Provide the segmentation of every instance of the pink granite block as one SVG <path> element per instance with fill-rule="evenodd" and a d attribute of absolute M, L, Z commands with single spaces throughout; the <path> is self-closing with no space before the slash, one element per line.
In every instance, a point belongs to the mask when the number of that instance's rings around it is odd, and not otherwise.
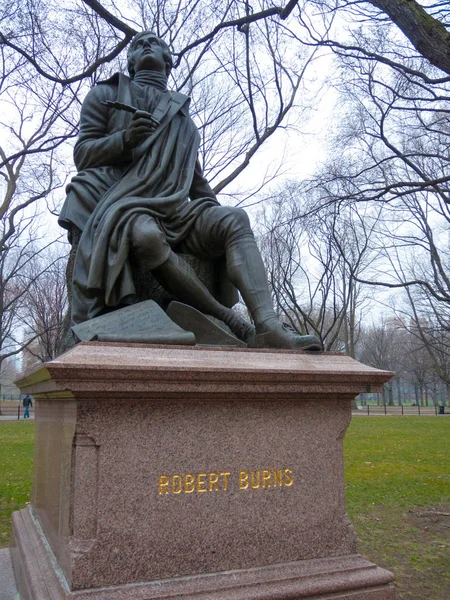
<path fill-rule="evenodd" d="M 31 513 L 15 519 L 15 536 L 18 541 L 14 562 L 23 590 L 29 586 L 21 540 L 33 535 L 42 547 L 36 562 L 53 564 L 56 579 L 67 594 L 55 597 L 102 598 L 102 588 L 114 589 L 115 598 L 195 597 L 201 592 L 202 598 L 341 598 L 375 600 L 393 599 L 392 576 L 356 555 L 356 538 L 345 509 L 342 440 L 351 417 L 350 400 L 369 386 L 376 389 L 391 376 L 338 354 L 307 354 L 300 352 L 208 349 L 84 343 L 21 381 L 21 388 L 38 398 L 34 493 Z M 27 591 L 23 598 L 38 598 Z"/>
<path fill-rule="evenodd" d="M 16 579 L 22 598 L 37 600 L 190 600 L 197 598 L 204 600 L 366 600 L 394 600 L 395 594 L 391 574 L 357 555 L 308 560 L 267 566 L 260 568 L 202 575 L 195 577 L 179 578 L 104 588 L 89 589 L 72 592 L 54 562 L 54 558 L 48 549 L 30 510 L 26 509 L 14 515 Z M 24 549 L 28 550 L 25 559 Z"/>

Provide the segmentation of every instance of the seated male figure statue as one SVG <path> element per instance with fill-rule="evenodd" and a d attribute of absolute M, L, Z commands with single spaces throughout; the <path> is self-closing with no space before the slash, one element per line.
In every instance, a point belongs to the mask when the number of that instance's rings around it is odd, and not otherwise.
<path fill-rule="evenodd" d="M 167 90 L 167 78 L 173 63 L 168 46 L 152 32 L 137 33 L 131 43 L 128 52 L 129 77 L 119 74 L 93 88 L 86 97 L 81 110 L 80 133 L 74 149 L 75 164 L 79 172 L 68 186 L 68 195 L 60 216 L 60 224 L 70 230 L 77 228 L 82 231 L 74 263 L 72 294 L 72 324 L 78 324 L 117 307 L 132 303 L 136 293 L 131 265 L 151 273 L 164 288 L 179 300 L 226 323 L 237 337 L 245 341 L 253 328 L 231 309 L 220 303 L 203 284 L 193 270 L 174 250 L 210 259 L 225 259 L 227 277 L 241 294 L 254 322 L 255 334 L 252 346 L 261 347 L 320 350 L 320 341 L 312 336 L 300 336 L 282 326 L 274 312 L 263 263 L 245 211 L 220 205 L 204 176 L 198 160 L 199 133 L 188 113 L 189 97 Z"/>

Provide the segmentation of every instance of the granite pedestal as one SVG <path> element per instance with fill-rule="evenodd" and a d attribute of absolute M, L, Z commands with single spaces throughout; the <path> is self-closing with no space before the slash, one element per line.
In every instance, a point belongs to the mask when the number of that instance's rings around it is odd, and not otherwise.
<path fill-rule="evenodd" d="M 155 599 L 248 600 L 390 600 L 394 598 L 393 575 L 358 556 L 356 536 L 345 511 L 342 440 L 351 417 L 351 401 L 360 391 L 377 390 L 392 375 L 361 364 L 341 354 L 309 354 L 293 351 L 280 351 L 83 343 L 19 382 L 22 393 L 32 393 L 37 401 L 34 486 L 31 507 L 14 514 L 12 558 L 17 585 L 23 600 L 151 600 Z"/>

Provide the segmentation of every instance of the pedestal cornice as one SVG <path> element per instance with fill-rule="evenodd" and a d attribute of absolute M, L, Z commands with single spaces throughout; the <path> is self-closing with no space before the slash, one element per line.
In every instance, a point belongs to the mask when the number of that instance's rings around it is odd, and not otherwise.
<path fill-rule="evenodd" d="M 380 391 L 382 385 L 392 377 L 394 373 L 372 368 L 340 353 L 308 353 L 299 351 L 163 346 L 136 344 L 95 343 L 81 343 L 67 353 L 44 365 L 17 382 L 23 393 L 29 393 L 38 398 L 66 398 L 79 396 L 106 397 L 117 397 L 130 392 L 138 396 L 152 393 L 160 399 L 182 397 L 186 400 L 213 395 L 219 398 L 235 393 L 250 398 L 318 398 L 332 394 L 336 398 L 348 399 L 360 393 Z"/>

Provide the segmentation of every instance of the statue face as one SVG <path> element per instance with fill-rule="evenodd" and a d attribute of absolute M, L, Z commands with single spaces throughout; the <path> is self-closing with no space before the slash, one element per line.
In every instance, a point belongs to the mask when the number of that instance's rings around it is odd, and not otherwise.
<path fill-rule="evenodd" d="M 141 70 L 150 70 L 165 73 L 166 71 L 166 64 L 164 56 L 164 51 L 157 36 L 153 33 L 149 32 L 141 36 L 134 45 L 133 48 L 129 54 L 129 58 L 133 61 L 135 73 Z"/>

